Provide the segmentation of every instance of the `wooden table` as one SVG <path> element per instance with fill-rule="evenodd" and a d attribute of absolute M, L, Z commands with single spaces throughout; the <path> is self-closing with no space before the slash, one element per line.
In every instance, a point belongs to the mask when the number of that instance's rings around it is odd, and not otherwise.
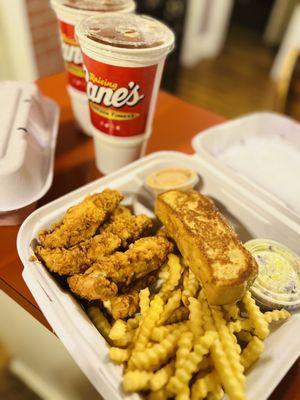
<path fill-rule="evenodd" d="M 38 84 L 43 93 L 55 100 L 61 107 L 60 127 L 56 153 L 54 181 L 50 190 L 39 202 L 40 206 L 101 176 L 95 167 L 93 145 L 92 139 L 84 135 L 75 127 L 68 97 L 65 88 L 66 82 L 64 74 L 57 74 L 40 80 Z M 162 150 L 176 150 L 192 154 L 191 141 L 192 137 L 200 131 L 223 121 L 223 118 L 205 110 L 186 103 L 161 91 L 159 95 L 157 109 L 155 115 L 153 132 L 147 148 L 147 153 Z M 12 227 L 0 227 L 0 288 L 43 324 L 51 329 L 22 279 L 22 265 L 18 257 L 16 249 L 16 237 L 19 226 Z M 300 364 L 298 360 L 271 396 L 271 400 L 300 400 Z"/>

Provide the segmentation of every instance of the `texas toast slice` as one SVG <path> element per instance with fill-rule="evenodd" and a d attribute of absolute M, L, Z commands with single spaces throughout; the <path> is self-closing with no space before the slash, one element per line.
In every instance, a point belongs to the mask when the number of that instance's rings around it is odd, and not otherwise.
<path fill-rule="evenodd" d="M 258 268 L 255 260 L 242 244 L 233 230 L 216 208 L 213 202 L 206 197 L 195 191 L 184 192 L 174 190 L 162 194 L 156 199 L 155 212 L 157 216 L 164 225 L 168 233 L 175 241 L 183 257 L 203 286 L 209 303 L 213 305 L 221 305 L 234 302 L 241 298 L 256 277 Z"/>

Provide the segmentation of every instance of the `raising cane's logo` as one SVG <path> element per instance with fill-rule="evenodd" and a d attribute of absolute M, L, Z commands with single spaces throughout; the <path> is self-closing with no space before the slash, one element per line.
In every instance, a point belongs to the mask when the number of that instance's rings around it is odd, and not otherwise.
<path fill-rule="evenodd" d="M 107 107 L 121 108 L 126 105 L 132 107 L 138 104 L 145 96 L 139 94 L 139 85 L 132 81 L 128 83 L 128 87 L 121 87 L 114 90 L 110 87 L 98 86 L 89 81 L 87 84 L 87 93 L 88 99 L 94 103 L 98 104 L 102 104 Z"/>
<path fill-rule="evenodd" d="M 75 64 L 80 65 L 82 65 L 82 55 L 80 47 L 78 47 L 78 45 L 75 41 L 75 40 L 71 41 L 69 38 L 64 35 L 63 34 L 62 49 L 62 53 L 64 61 Z"/>
<path fill-rule="evenodd" d="M 145 67 L 123 67 L 105 64 L 94 60 L 83 54 L 83 58 L 86 81 L 86 91 L 89 102 L 91 119 L 93 125 L 99 130 L 104 133 L 112 135 L 125 137 L 134 136 L 146 133 L 147 122 L 157 67 L 156 65 Z"/>
<path fill-rule="evenodd" d="M 78 90 L 85 92 L 86 88 L 85 75 L 83 70 L 82 59 L 82 53 L 79 44 L 75 39 L 74 26 L 70 24 L 60 21 L 59 24 L 60 25 L 61 39 L 62 54 L 65 64 L 66 69 L 68 74 L 68 81 L 71 86 Z"/>

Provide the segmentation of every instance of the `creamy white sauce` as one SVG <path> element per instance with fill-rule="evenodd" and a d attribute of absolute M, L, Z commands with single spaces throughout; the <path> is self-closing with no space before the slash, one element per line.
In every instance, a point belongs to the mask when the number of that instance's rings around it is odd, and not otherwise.
<path fill-rule="evenodd" d="M 300 213 L 300 151 L 283 137 L 278 136 L 270 137 L 259 137 L 251 137 L 230 147 L 216 157 L 230 167 L 236 172 L 246 177 L 273 194 L 296 212 Z"/>

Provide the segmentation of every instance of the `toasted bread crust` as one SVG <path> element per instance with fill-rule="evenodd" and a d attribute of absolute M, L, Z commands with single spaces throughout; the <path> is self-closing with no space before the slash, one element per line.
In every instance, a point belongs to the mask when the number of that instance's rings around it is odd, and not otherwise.
<path fill-rule="evenodd" d="M 165 226 L 168 233 L 175 241 L 184 258 L 203 285 L 208 299 L 211 304 L 225 304 L 236 301 L 241 297 L 247 288 L 253 281 L 257 274 L 257 264 L 251 255 L 244 247 L 233 230 L 216 208 L 213 202 L 206 197 L 195 191 L 184 192 L 178 191 L 170 191 L 162 194 L 156 199 L 155 211 L 157 216 Z"/>

